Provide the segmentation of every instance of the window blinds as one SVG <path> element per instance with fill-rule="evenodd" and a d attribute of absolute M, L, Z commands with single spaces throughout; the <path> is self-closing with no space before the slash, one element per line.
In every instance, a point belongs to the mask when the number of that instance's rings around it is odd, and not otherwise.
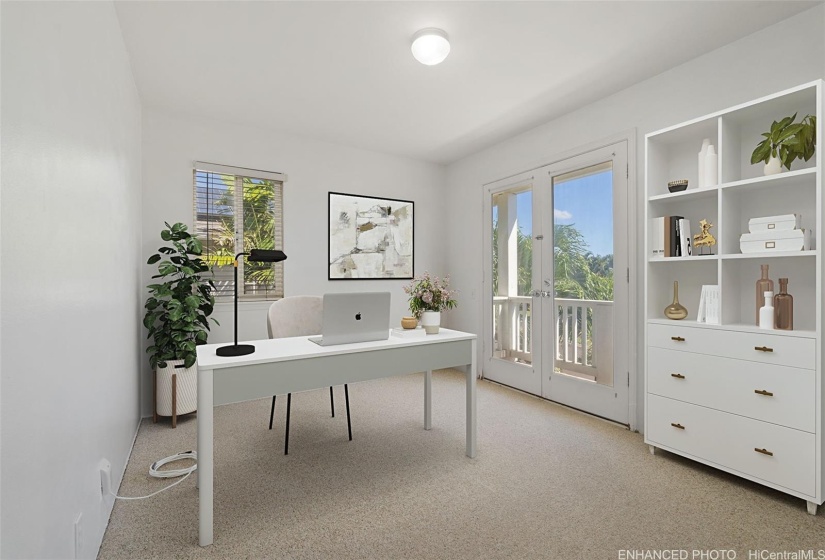
<path fill-rule="evenodd" d="M 286 178 L 283 174 L 250 170 L 226 166 L 196 162 L 194 172 L 194 198 L 195 234 L 204 246 L 203 258 L 213 267 L 217 298 L 231 297 L 234 292 L 233 265 L 235 254 L 256 248 L 283 250 L 283 182 L 272 177 Z M 276 299 L 284 296 L 283 263 L 252 263 L 242 259 L 239 263 L 239 295 L 241 299 Z"/>

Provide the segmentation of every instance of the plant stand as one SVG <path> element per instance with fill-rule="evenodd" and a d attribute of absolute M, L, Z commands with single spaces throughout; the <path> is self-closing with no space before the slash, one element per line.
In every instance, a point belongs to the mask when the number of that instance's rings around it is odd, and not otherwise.
<path fill-rule="evenodd" d="M 153 423 L 157 423 L 159 416 L 172 416 L 172 428 L 176 428 L 178 415 L 188 414 L 197 410 L 197 371 L 196 366 L 186 369 L 182 368 L 182 361 L 169 361 L 166 368 L 160 368 L 153 373 Z M 160 384 L 160 398 L 158 393 Z"/>

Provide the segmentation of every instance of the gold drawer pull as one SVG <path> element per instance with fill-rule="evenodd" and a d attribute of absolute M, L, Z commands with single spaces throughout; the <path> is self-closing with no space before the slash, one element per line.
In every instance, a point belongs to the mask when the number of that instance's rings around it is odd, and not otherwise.
<path fill-rule="evenodd" d="M 764 346 L 757 346 L 759 347 L 754 347 L 755 350 L 763 352 L 773 352 L 773 348 L 768 347 Z"/>
<path fill-rule="evenodd" d="M 685 379 L 685 376 L 681 374 L 677 373 L 672 373 L 671 376 L 677 379 Z"/>
<path fill-rule="evenodd" d="M 774 393 L 766 390 L 754 390 L 755 393 L 760 395 L 769 396 L 774 396 Z"/>
<path fill-rule="evenodd" d="M 673 336 L 670 338 L 674 341 L 680 342 L 684 342 L 685 340 L 685 338 L 678 336 Z"/>
<path fill-rule="evenodd" d="M 672 426 L 679 429 L 684 430 L 685 428 L 684 426 L 678 423 L 671 423 L 671 427 Z"/>
<path fill-rule="evenodd" d="M 763 448 L 762 449 L 756 448 L 753 450 L 761 454 L 763 454 L 768 456 L 772 456 L 774 455 L 773 452 L 767 450 Z"/>

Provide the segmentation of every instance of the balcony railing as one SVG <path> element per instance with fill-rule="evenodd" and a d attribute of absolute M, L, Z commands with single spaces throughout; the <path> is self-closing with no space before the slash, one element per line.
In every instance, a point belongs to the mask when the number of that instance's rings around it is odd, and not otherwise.
<path fill-rule="evenodd" d="M 609 301 L 583 300 L 555 298 L 553 308 L 555 312 L 555 335 L 554 354 L 556 371 L 576 376 L 602 384 L 613 385 L 613 303 Z M 526 364 L 532 364 L 532 312 L 533 298 L 529 296 L 498 296 L 493 298 L 493 328 L 494 357 Z"/>

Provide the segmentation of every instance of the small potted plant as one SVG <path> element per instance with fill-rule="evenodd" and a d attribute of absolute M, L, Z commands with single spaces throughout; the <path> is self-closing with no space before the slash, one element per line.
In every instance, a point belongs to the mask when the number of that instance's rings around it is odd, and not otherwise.
<path fill-rule="evenodd" d="M 150 265 L 157 264 L 158 274 L 151 277 L 163 280 L 148 286 L 149 296 L 145 304 L 146 311 L 143 322 L 153 343 L 147 348 L 151 366 L 155 372 L 154 389 L 155 399 L 154 422 L 158 416 L 172 416 L 172 426 L 176 427 L 177 416 L 195 411 L 197 407 L 197 390 L 196 347 L 207 342 L 210 327 L 208 318 L 214 307 L 214 285 L 211 268 L 201 259 L 202 245 L 200 241 L 187 232 L 187 225 L 180 223 L 172 225 L 165 223 L 167 229 L 161 231 L 161 238 L 173 245 L 159 248 L 146 262 Z"/>
<path fill-rule="evenodd" d="M 457 307 L 457 301 L 453 298 L 455 291 L 449 289 L 449 275 L 442 280 L 437 277 L 433 278 L 427 272 L 423 276 L 416 277 L 409 286 L 404 287 L 405 292 L 409 295 L 409 307 L 414 316 L 420 321 L 427 334 L 437 334 L 439 330 L 441 317 L 441 311 Z"/>
<path fill-rule="evenodd" d="M 794 123 L 797 114 L 794 115 L 772 123 L 770 130 L 761 134 L 764 138 L 756 147 L 751 158 L 751 164 L 765 162 L 764 175 L 770 175 L 780 173 L 783 166 L 789 170 L 793 161 L 797 158 L 808 162 L 815 153 L 816 135 L 816 117 L 809 114 L 798 123 Z"/>

